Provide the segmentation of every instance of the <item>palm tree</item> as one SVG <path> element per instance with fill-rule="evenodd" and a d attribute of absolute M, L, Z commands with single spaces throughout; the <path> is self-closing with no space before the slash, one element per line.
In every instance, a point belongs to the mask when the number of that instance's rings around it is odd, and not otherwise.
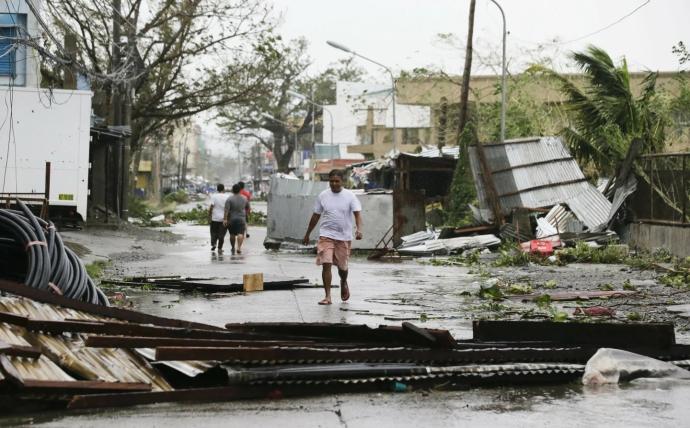
<path fill-rule="evenodd" d="M 619 66 L 616 66 L 607 52 L 600 48 L 591 45 L 583 52 L 572 53 L 572 57 L 579 69 L 583 70 L 585 83 L 582 88 L 566 77 L 539 66 L 532 67 L 533 70 L 542 71 L 555 78 L 561 86 L 561 90 L 566 97 L 566 107 L 570 112 L 570 123 L 561 132 L 572 153 L 582 165 L 592 164 L 601 174 L 610 176 L 614 174 L 617 166 L 623 161 L 633 139 L 638 138 L 643 141 L 642 153 L 659 152 L 664 146 L 666 118 L 657 107 L 656 81 L 657 73 L 648 73 L 643 81 L 640 94 L 637 98 L 630 89 L 630 75 L 624 58 Z"/>

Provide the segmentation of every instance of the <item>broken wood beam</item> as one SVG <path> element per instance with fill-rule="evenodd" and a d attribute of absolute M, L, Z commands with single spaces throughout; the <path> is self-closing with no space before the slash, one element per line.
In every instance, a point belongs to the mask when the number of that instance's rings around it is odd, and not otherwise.
<path fill-rule="evenodd" d="M 132 336 L 189 338 L 202 339 L 242 340 L 255 338 L 257 336 L 247 333 L 236 333 L 225 331 L 198 329 L 191 329 L 172 327 L 151 326 L 134 323 L 104 322 L 66 320 L 62 321 L 46 320 L 37 320 L 29 319 L 25 328 L 31 331 L 38 331 L 55 334 L 68 332 L 75 333 L 87 333 Z"/>
<path fill-rule="evenodd" d="M 41 355 L 41 349 L 31 346 L 24 346 L 20 345 L 10 344 L 4 341 L 0 340 L 0 354 L 9 356 L 29 358 L 39 358 Z"/>
<path fill-rule="evenodd" d="M 296 341 L 262 340 L 247 339 L 243 340 L 202 339 L 192 338 L 158 337 L 137 336 L 92 335 L 87 337 L 85 342 L 87 347 L 106 348 L 154 348 L 163 346 L 184 347 L 259 347 L 282 346 L 308 346 L 318 343 L 312 340 Z"/>
<path fill-rule="evenodd" d="M 569 323 L 546 321 L 473 321 L 473 337 L 475 341 L 484 342 L 500 341 L 505 342 L 537 341 L 576 345 L 591 345 L 622 348 L 643 347 L 662 349 L 667 349 L 676 343 L 673 324 L 659 323 L 632 324 L 598 323 Z"/>
<path fill-rule="evenodd" d="M 374 329 L 364 325 L 356 325 L 336 323 L 272 323 L 228 323 L 224 326 L 230 331 L 247 333 L 264 334 L 268 337 L 279 337 L 288 335 L 293 338 L 304 337 L 317 339 L 321 338 L 336 342 L 385 343 L 390 343 L 412 345 L 419 345 L 418 338 L 411 339 L 409 333 L 405 333 L 401 327 L 391 326 L 380 326 Z M 423 329 L 437 339 L 437 346 L 451 348 L 457 343 L 448 330 L 432 329 Z"/>
<path fill-rule="evenodd" d="M 295 363 L 306 364 L 356 362 L 366 363 L 379 362 L 393 362 L 436 363 L 453 364 L 563 361 L 584 363 L 596 352 L 597 348 L 569 347 L 521 347 L 474 349 L 433 349 L 405 348 L 335 349 L 309 347 L 233 348 L 201 347 L 197 348 L 183 347 L 156 347 L 156 361 L 234 361 L 248 363 L 290 364 Z"/>

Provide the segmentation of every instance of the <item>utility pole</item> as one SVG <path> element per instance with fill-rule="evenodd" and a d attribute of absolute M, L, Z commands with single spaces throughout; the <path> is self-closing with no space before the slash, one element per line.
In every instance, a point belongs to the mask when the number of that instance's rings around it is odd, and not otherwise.
<path fill-rule="evenodd" d="M 463 131 L 467 122 L 468 113 L 468 107 L 469 89 L 473 50 L 473 32 L 474 22 L 475 6 L 476 0 L 471 0 L 470 4 L 469 17 L 468 32 L 465 56 L 465 61 L 462 79 L 462 84 L 460 104 L 460 109 L 458 135 L 458 142 L 460 138 L 460 135 Z"/>
<path fill-rule="evenodd" d="M 118 162 L 117 169 L 119 177 L 116 192 L 116 210 L 121 219 L 126 220 L 128 216 L 128 208 L 127 197 L 129 193 L 130 181 L 129 167 L 130 155 L 129 138 L 120 138 L 118 145 Z M 130 99 L 131 94 L 128 93 L 128 84 L 115 80 L 111 85 L 112 96 L 111 105 L 111 117 L 112 125 L 125 129 L 129 125 L 131 116 Z M 116 72 L 122 68 L 123 59 L 121 48 L 122 33 L 121 28 L 121 0 L 113 0 L 112 4 L 113 24 L 113 32 L 112 61 L 111 72 Z M 112 73 L 117 77 L 117 73 Z"/>

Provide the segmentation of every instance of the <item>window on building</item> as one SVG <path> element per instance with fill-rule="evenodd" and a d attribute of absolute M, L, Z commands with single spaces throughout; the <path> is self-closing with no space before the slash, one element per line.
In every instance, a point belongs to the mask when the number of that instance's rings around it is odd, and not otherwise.
<path fill-rule="evenodd" d="M 27 19 L 25 14 L 18 14 L 0 13 L 0 78 L 8 78 L 14 80 L 18 78 L 23 82 L 25 73 L 26 45 L 17 42 L 19 38 L 25 37 L 26 33 L 26 21 Z"/>

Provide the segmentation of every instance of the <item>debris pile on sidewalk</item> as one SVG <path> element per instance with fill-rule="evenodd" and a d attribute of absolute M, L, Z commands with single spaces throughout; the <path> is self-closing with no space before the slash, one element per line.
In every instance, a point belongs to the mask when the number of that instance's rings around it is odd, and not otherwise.
<path fill-rule="evenodd" d="M 581 378 L 587 361 L 602 347 L 615 347 L 688 367 L 690 345 L 676 345 L 672 324 L 637 324 L 633 325 L 511 321 L 474 321 L 474 339 L 460 341 L 444 330 L 420 328 L 408 323 L 397 326 L 380 326 L 316 323 L 263 323 L 227 324 L 224 328 L 198 323 L 159 317 L 122 309 L 89 304 L 0 279 L 0 290 L 8 294 L 0 298 L 0 386 L 3 390 L 6 411 L 20 408 L 87 408 L 125 406 L 159 402 L 194 401 L 224 401 L 255 398 L 282 398 L 340 392 L 401 391 L 429 387 L 462 388 L 482 385 L 545 382 L 568 382 Z"/>
<path fill-rule="evenodd" d="M 0 209 L 0 279 L 4 279 L 23 282 L 27 286 L 52 292 L 69 298 L 102 305 L 108 305 L 108 299 L 89 277 L 83 264 L 77 255 L 69 248 L 65 246 L 54 224 L 35 216 L 22 201 L 17 200 L 17 210 L 8 208 Z"/>

